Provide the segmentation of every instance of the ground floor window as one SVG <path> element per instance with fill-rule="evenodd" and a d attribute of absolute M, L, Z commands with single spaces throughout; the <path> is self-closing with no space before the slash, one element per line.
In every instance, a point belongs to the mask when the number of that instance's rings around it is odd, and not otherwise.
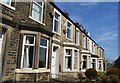
<path fill-rule="evenodd" d="M 64 61 L 65 65 L 65 69 L 68 70 L 77 70 L 78 68 L 78 62 L 79 64 L 78 59 L 78 50 L 77 50 L 73 48 L 71 49 L 65 49 L 65 63 Z"/>
<path fill-rule="evenodd" d="M 21 68 L 32 68 L 33 64 L 33 59 L 35 51 L 35 36 L 33 35 L 25 35 L 23 38 L 23 44 L 22 55 Z"/>
<path fill-rule="evenodd" d="M 101 61 L 98 61 L 98 69 L 101 70 Z"/>
<path fill-rule="evenodd" d="M 68 49 L 66 49 L 65 62 L 65 68 L 71 70 L 72 68 L 72 64 L 71 66 L 72 63 L 72 59 L 71 61 L 72 57 L 72 50 Z"/>
<path fill-rule="evenodd" d="M 39 56 L 39 61 L 38 59 L 39 63 L 40 64 L 35 64 L 40 66 L 37 67 L 42 68 L 47 68 L 48 54 L 48 40 L 46 38 L 42 37 L 40 37 L 39 41 L 40 39 L 40 45 L 37 46 L 36 43 L 35 44 L 36 40 L 37 40 L 35 35 L 24 35 L 23 38 L 22 54 L 21 59 L 21 68 L 33 68 L 34 64 L 35 57 Z M 39 50 L 39 55 L 36 55 L 36 52 L 34 51 Z M 36 47 L 40 48 L 38 49 L 36 49 Z"/>
<path fill-rule="evenodd" d="M 41 37 L 40 42 L 40 50 L 39 63 L 39 68 L 46 68 L 47 67 L 47 63 L 48 49 L 48 40 L 45 38 Z"/>
<path fill-rule="evenodd" d="M 78 69 L 78 51 L 76 50 L 74 50 L 74 69 Z"/>
<path fill-rule="evenodd" d="M 87 69 L 87 56 L 84 55 L 83 58 L 83 66 L 82 67 L 83 69 Z"/>
<path fill-rule="evenodd" d="M 96 60 L 94 59 L 92 59 L 92 68 L 95 69 L 96 69 Z"/>

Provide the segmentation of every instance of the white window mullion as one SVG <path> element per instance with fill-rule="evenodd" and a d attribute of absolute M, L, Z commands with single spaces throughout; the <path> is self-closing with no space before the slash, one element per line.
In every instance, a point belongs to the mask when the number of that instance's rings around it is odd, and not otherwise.
<path fill-rule="evenodd" d="M 23 66 L 23 62 L 24 54 L 24 50 L 25 44 L 24 46 L 26 37 L 25 35 L 23 38 L 23 44 L 22 48 L 23 46 L 22 51 L 21 63 L 21 69 Z"/>
<path fill-rule="evenodd" d="M 47 42 L 47 46 L 46 50 L 47 48 L 46 59 L 46 68 L 47 68 L 48 56 L 48 39 Z"/>
<path fill-rule="evenodd" d="M 72 64 L 72 70 L 74 70 L 74 49 L 72 49 L 72 54 L 71 58 L 72 56 L 72 62 L 71 60 Z"/>

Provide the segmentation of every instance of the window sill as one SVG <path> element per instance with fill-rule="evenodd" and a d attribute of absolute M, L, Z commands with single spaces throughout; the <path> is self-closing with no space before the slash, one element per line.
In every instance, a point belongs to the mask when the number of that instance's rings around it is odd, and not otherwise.
<path fill-rule="evenodd" d="M 39 73 L 50 72 L 50 69 L 37 69 L 27 68 L 24 68 L 20 69 L 15 69 L 15 73 Z"/>
<path fill-rule="evenodd" d="M 30 19 L 35 21 L 45 26 L 45 24 L 35 19 L 31 16 L 29 16 Z"/>
<path fill-rule="evenodd" d="M 79 72 L 79 70 L 69 70 L 65 69 L 67 70 L 63 70 L 63 72 L 74 72 L 72 73 L 76 72 Z"/>
<path fill-rule="evenodd" d="M 58 35 L 60 36 L 62 35 L 58 32 L 52 31 L 53 33 Z"/>
<path fill-rule="evenodd" d="M 76 43 L 75 43 L 78 47 L 80 44 Z"/>
<path fill-rule="evenodd" d="M 69 38 L 66 37 L 67 40 L 72 41 L 72 40 L 73 39 Z"/>
<path fill-rule="evenodd" d="M 4 3 L 3 3 L 0 1 L 1 4 L 15 11 L 15 7 L 13 7 Z"/>

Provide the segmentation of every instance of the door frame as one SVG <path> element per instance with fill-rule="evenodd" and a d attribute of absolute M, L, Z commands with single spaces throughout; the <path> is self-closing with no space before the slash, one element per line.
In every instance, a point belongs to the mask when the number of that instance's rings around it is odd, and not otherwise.
<path fill-rule="evenodd" d="M 57 63 L 59 64 L 60 62 L 60 45 L 53 43 L 52 46 L 52 50 L 51 63 L 51 76 L 52 76 L 52 61 L 53 51 L 53 47 L 58 47 L 58 52 L 57 50 L 58 57 L 55 58 L 59 58 L 58 59 Z M 58 72 L 55 73 L 58 74 L 59 74 L 59 66 L 58 67 Z M 55 77 L 52 77 L 53 78 L 57 78 L 56 74 Z"/>

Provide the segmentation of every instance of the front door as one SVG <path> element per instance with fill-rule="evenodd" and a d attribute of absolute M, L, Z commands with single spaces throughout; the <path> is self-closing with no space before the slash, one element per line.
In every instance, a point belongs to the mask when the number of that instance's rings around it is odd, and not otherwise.
<path fill-rule="evenodd" d="M 59 73 L 59 47 L 55 46 L 53 46 L 52 55 L 52 59 L 51 68 L 51 72 L 52 78 L 57 78 Z"/>

